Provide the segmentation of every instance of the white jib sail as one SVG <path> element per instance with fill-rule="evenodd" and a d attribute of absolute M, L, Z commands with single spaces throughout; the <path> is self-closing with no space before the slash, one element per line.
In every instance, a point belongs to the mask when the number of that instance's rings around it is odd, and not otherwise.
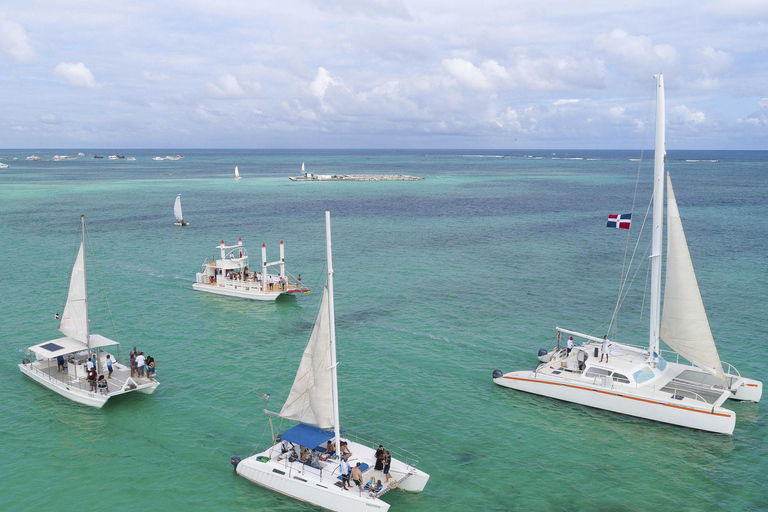
<path fill-rule="evenodd" d="M 180 195 L 178 195 L 175 201 L 174 206 L 174 214 L 177 221 L 181 222 L 183 219 L 181 203 Z"/>
<path fill-rule="evenodd" d="M 62 314 L 59 331 L 65 335 L 87 344 L 88 334 L 88 320 L 85 264 L 84 242 L 81 242 L 80 248 L 72 271 L 67 301 Z"/>
<path fill-rule="evenodd" d="M 331 358 L 330 321 L 328 302 L 328 291 L 325 287 L 319 312 L 311 335 L 302 357 L 290 394 L 279 414 L 283 418 L 317 426 L 321 428 L 334 428 Z"/>
<path fill-rule="evenodd" d="M 700 293 L 671 182 L 668 174 L 667 179 L 667 256 L 664 300 L 661 324 L 661 338 L 679 355 L 722 380 L 726 380 Z"/>
<path fill-rule="evenodd" d="M 240 176 L 239 170 L 237 165 L 235 168 L 235 175 L 236 179 L 241 177 Z"/>

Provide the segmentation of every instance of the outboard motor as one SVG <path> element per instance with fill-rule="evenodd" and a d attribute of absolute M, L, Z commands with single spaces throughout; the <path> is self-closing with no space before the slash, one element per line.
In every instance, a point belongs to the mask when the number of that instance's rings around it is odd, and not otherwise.
<path fill-rule="evenodd" d="M 542 348 L 541 347 L 538 351 L 538 357 L 541 357 L 547 354 L 548 352 L 546 349 Z"/>
<path fill-rule="evenodd" d="M 21 363 L 26 365 L 30 364 L 30 360 L 25 357 Z"/>
<path fill-rule="evenodd" d="M 497 369 L 493 371 L 493 378 L 495 379 L 499 378 L 503 376 L 503 372 L 501 370 Z"/>
<path fill-rule="evenodd" d="M 231 463 L 233 466 L 235 470 L 241 461 L 241 458 L 236 456 L 232 456 L 234 457 L 231 457 Z"/>

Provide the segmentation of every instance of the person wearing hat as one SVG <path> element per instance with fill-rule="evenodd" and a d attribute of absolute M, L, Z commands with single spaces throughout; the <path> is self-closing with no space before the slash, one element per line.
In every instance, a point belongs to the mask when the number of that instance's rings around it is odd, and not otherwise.
<path fill-rule="evenodd" d="M 567 356 L 569 356 L 572 350 L 574 342 L 573 341 L 573 337 L 571 336 L 567 342 Z"/>

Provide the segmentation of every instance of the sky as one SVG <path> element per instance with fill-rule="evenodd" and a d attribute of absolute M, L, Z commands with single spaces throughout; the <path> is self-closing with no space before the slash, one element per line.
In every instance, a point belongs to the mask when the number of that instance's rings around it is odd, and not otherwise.
<path fill-rule="evenodd" d="M 0 4 L 0 148 L 141 148 L 414 149 L 419 148 L 534 149 L 538 148 L 631 149 L 653 146 L 654 73 L 664 73 L 667 103 L 667 147 L 678 149 L 768 149 L 768 0 L 523 0 L 228 0 L 3 0 Z"/>

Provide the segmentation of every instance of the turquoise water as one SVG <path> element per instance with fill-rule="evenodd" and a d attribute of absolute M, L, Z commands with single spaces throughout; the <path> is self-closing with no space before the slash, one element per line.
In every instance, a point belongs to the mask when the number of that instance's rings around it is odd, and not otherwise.
<path fill-rule="evenodd" d="M 605 228 L 606 215 L 630 211 L 638 167 L 636 152 L 611 151 L 420 151 L 186 151 L 183 160 L 155 162 L 150 157 L 179 151 L 120 150 L 137 160 L 7 161 L 12 168 L 0 170 L 0 244 L 9 264 L 0 296 L 1 399 L 0 488 L 4 509 L 155 510 L 314 510 L 234 476 L 228 458 L 249 455 L 270 439 L 261 393 L 271 393 L 270 409 L 278 409 L 287 395 L 319 304 L 319 293 L 262 304 L 192 292 L 194 273 L 222 239 L 233 243 L 240 236 L 253 256 L 265 242 L 270 260 L 276 259 L 279 240 L 285 240 L 287 268 L 318 293 L 324 282 L 324 210 L 332 212 L 342 426 L 415 452 L 432 478 L 423 494 L 389 493 L 385 499 L 397 510 L 768 510 L 768 422 L 763 404 L 726 403 L 738 414 L 734 436 L 721 436 L 653 423 L 524 394 L 492 385 L 491 371 L 534 368 L 537 348 L 550 346 L 556 325 L 602 334 L 616 301 L 627 232 Z M 765 351 L 768 246 L 768 152 L 670 152 L 668 162 L 701 289 L 721 356 L 751 378 L 768 380 L 761 356 Z M 76 248 L 80 213 L 85 214 L 95 258 L 88 259 L 92 332 L 114 336 L 99 280 L 104 285 L 124 358 L 133 345 L 156 357 L 161 385 L 153 396 L 121 396 L 99 411 L 72 403 L 21 376 L 19 350 L 57 336 L 54 313 L 62 310 Z M 286 177 L 298 174 L 302 160 L 310 171 L 344 173 L 407 173 L 427 178 L 418 182 L 293 183 Z M 640 316 L 647 273 L 641 268 L 618 320 L 623 341 L 645 344 L 648 315 Z M 638 227 L 649 198 L 652 156 L 645 155 L 633 221 Z M 189 228 L 173 227 L 172 203 L 180 192 Z M 25 157 L 31 150 L 2 150 L 0 156 Z M 234 165 L 239 165 L 243 180 L 233 180 Z M 33 151 L 48 160 L 56 150 Z M 87 153 L 112 154 L 111 150 L 82 150 Z"/>

